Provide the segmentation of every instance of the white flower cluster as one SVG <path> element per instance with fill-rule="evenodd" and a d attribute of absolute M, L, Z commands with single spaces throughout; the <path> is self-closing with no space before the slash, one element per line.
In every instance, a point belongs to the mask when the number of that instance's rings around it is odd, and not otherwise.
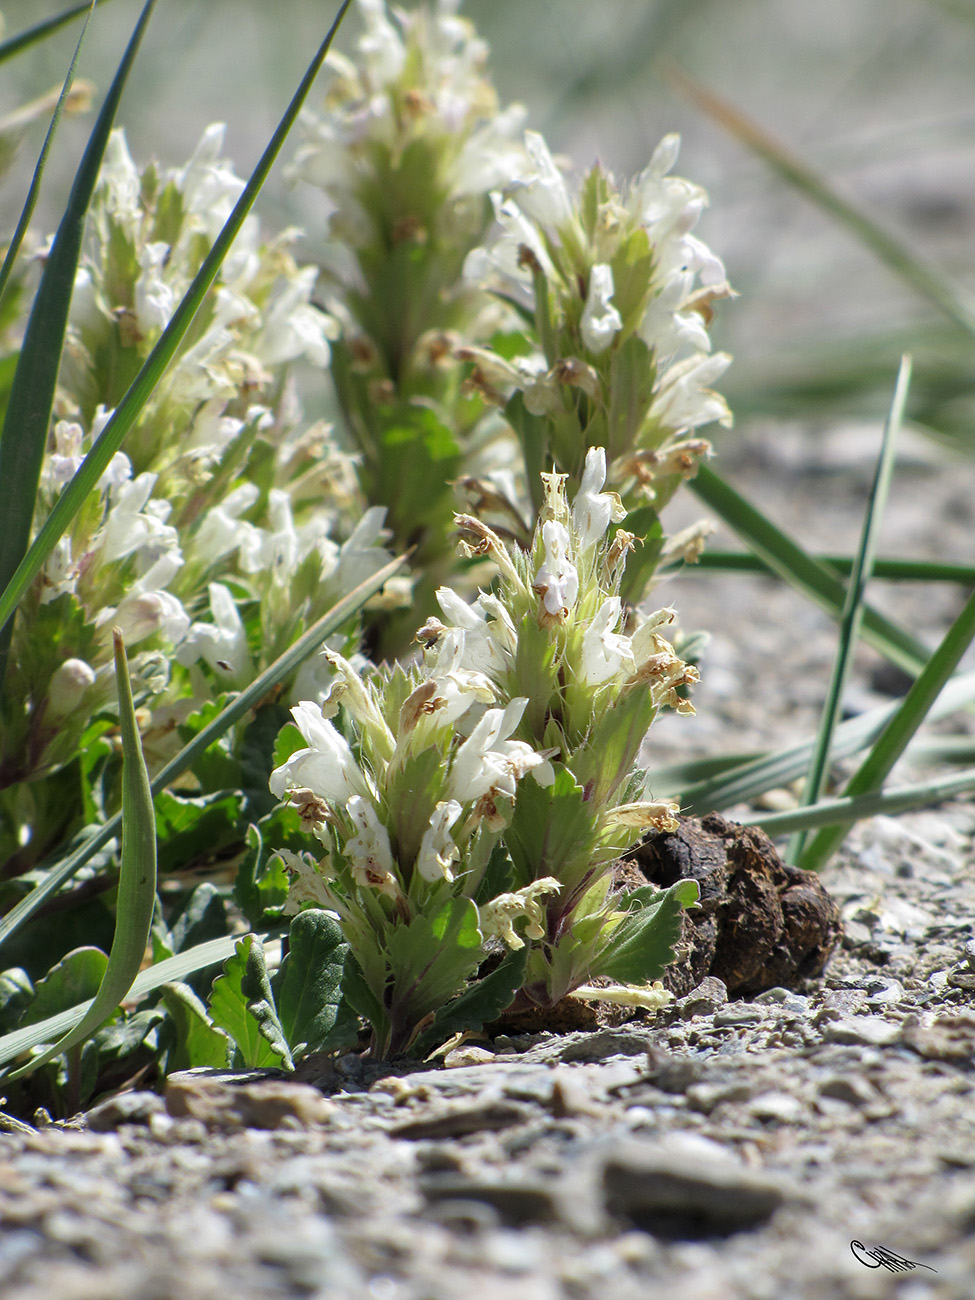
<path fill-rule="evenodd" d="M 435 185 L 446 202 L 482 196 L 523 166 L 524 152 L 518 136 L 526 113 L 519 104 L 499 112 L 494 89 L 483 74 L 488 50 L 471 23 L 457 15 L 457 0 L 441 0 L 433 10 L 393 11 L 391 18 L 384 0 L 358 0 L 364 28 L 354 61 L 333 50 L 326 60 L 332 76 L 323 117 L 306 111 L 301 117 L 303 140 L 291 173 L 326 192 L 334 205 L 333 232 L 361 245 L 375 215 L 363 201 L 363 183 L 372 176 L 377 148 L 399 155 L 407 141 L 422 139 L 440 163 Z"/>
<path fill-rule="evenodd" d="M 544 285 L 558 352 L 554 365 L 539 353 L 507 360 L 482 350 L 465 349 L 462 355 L 476 363 L 475 382 L 489 398 L 493 387 L 502 402 L 514 387 L 523 391 L 530 414 L 553 414 L 565 409 L 565 387 L 575 387 L 599 401 L 611 350 L 635 336 L 649 348 L 654 371 L 653 390 L 632 446 L 615 450 L 635 453 L 637 462 L 627 461 L 626 472 L 633 474 L 640 461 L 657 466 L 694 429 L 713 422 L 729 425 L 732 419 L 724 399 L 710 388 L 731 362 L 725 353 L 710 355 L 709 325 L 714 300 L 731 294 L 722 262 L 692 232 L 707 201 L 703 189 L 669 173 L 677 158 L 679 139 L 672 135 L 662 140 L 646 169 L 623 191 L 596 167 L 583 182 L 583 195 L 574 200 L 541 135 L 528 131 L 524 138 L 531 164 L 525 173 L 491 195 L 500 234 L 493 243 L 470 252 L 464 272 L 475 283 L 493 285 L 521 307 L 536 311 L 539 283 Z M 613 266 L 625 269 L 626 285 L 616 285 Z"/>
<path fill-rule="evenodd" d="M 528 700 L 515 697 L 501 707 L 487 707 L 498 695 L 483 673 L 458 665 L 463 651 L 462 636 L 402 698 L 399 676 L 363 681 L 353 665 L 332 651 L 325 654 L 339 676 L 323 707 L 306 700 L 292 708 L 293 719 L 306 743 L 270 775 L 271 792 L 300 808 L 305 825 L 330 852 L 320 868 L 325 882 L 341 881 L 344 868 L 355 886 L 375 889 L 395 900 L 416 895 L 416 879 L 432 884 L 455 881 L 454 868 L 479 834 L 493 839 L 507 822 L 506 809 L 516 797 L 518 782 L 530 772 L 542 785 L 554 779 L 546 755 L 513 738 Z M 422 791 L 414 787 L 411 773 L 420 756 L 431 749 L 437 753 L 437 773 Z M 359 735 L 359 758 L 332 721 L 340 702 Z M 307 872 L 299 873 L 295 902 L 307 895 Z"/>

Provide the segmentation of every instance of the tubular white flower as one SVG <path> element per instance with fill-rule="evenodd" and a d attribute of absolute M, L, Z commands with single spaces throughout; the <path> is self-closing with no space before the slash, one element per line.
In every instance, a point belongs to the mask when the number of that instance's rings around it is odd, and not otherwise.
<path fill-rule="evenodd" d="M 439 802 L 430 818 L 430 825 L 423 834 L 416 861 L 416 869 L 422 878 L 430 882 L 441 880 L 453 881 L 452 865 L 460 858 L 460 851 L 450 835 L 450 830 L 460 816 L 462 808 L 460 803 L 453 799 Z"/>
<path fill-rule="evenodd" d="M 545 562 L 538 569 L 534 585 L 536 590 L 542 597 L 545 609 L 550 616 L 558 618 L 566 617 L 575 605 L 579 590 L 578 570 L 569 558 L 570 542 L 569 533 L 563 524 L 550 520 L 543 523 L 542 534 L 546 552 Z"/>
<path fill-rule="evenodd" d="M 604 601 L 583 634 L 582 649 L 582 663 L 584 680 L 587 685 L 598 686 L 616 676 L 625 666 L 629 671 L 635 667 L 634 654 L 630 638 L 616 633 L 612 629 L 618 626 L 622 612 L 621 598 L 613 596 Z"/>
<path fill-rule="evenodd" d="M 213 623 L 194 622 L 177 654 L 178 661 L 187 665 L 195 662 L 198 657 L 203 657 L 213 670 L 224 676 L 243 678 L 251 666 L 245 630 L 231 592 L 224 584 L 213 582 L 208 587 Z"/>
<path fill-rule="evenodd" d="M 379 819 L 371 801 L 356 794 L 346 801 L 346 810 L 358 833 L 344 842 L 343 851 L 348 860 L 355 882 L 362 887 L 373 888 L 392 897 L 398 897 L 401 892 L 395 873 L 388 832 Z"/>
<path fill-rule="evenodd" d="M 370 796 L 369 786 L 347 743 L 330 722 L 325 719 L 319 706 L 309 701 L 302 701 L 291 710 L 296 725 L 309 746 L 298 751 L 270 774 L 269 789 L 279 800 L 292 790 L 307 788 L 333 806 L 343 804 L 354 795 Z"/>
<path fill-rule="evenodd" d="M 580 552 L 584 552 L 592 545 L 602 540 L 611 521 L 619 523 L 626 518 L 626 511 L 618 494 L 614 492 L 601 492 L 606 476 L 606 454 L 602 447 L 593 447 L 588 450 L 580 487 L 572 505 L 572 522 Z"/>
<path fill-rule="evenodd" d="M 536 131 L 526 131 L 524 138 L 526 148 L 534 168 L 526 177 L 517 180 L 508 186 L 506 193 L 512 197 L 524 213 L 540 225 L 555 230 L 572 220 L 572 204 L 564 180 L 551 155 L 544 137 Z"/>
<path fill-rule="evenodd" d="M 596 263 L 591 269 L 587 296 L 580 324 L 583 343 L 591 353 L 598 355 L 607 349 L 623 325 L 621 316 L 612 302 L 614 287 L 612 268 L 607 263 Z"/>
<path fill-rule="evenodd" d="M 529 921 L 524 934 L 531 940 L 542 939 L 545 934 L 544 918 L 539 900 L 547 895 L 560 892 L 562 884 L 553 877 L 543 877 L 518 891 L 499 895 L 479 909 L 479 926 L 485 939 L 499 937 L 511 950 L 524 948 L 524 941 L 514 929 L 514 922 L 524 916 Z"/>
<path fill-rule="evenodd" d="M 95 684 L 96 678 L 95 672 L 87 662 L 78 658 L 68 658 L 52 674 L 47 694 L 47 703 L 50 717 L 62 717 L 72 712 L 81 702 L 89 687 Z"/>
<path fill-rule="evenodd" d="M 145 548 L 151 544 L 159 554 L 164 549 L 177 548 L 178 536 L 176 530 L 166 525 L 158 516 L 169 511 L 168 503 L 149 501 L 158 476 L 149 472 L 140 474 L 135 480 L 126 480 L 111 490 L 108 516 L 96 542 L 103 563 L 112 563 Z"/>
<path fill-rule="evenodd" d="M 544 763 L 546 756 L 536 753 L 527 743 L 506 739 L 519 724 L 528 701 L 525 696 L 510 701 L 504 710 L 494 708 L 486 711 L 469 736 L 458 749 L 451 767 L 448 785 L 450 796 L 463 804 L 500 796 L 514 797 L 518 780 L 528 772 Z"/>

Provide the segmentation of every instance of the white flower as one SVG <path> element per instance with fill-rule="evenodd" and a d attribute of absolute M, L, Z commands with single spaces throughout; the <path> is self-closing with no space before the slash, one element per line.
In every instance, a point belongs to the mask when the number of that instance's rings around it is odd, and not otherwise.
<path fill-rule="evenodd" d="M 333 805 L 343 804 L 354 795 L 370 795 L 368 784 L 347 743 L 331 723 L 323 717 L 320 707 L 310 701 L 302 701 L 291 710 L 296 725 L 309 746 L 296 752 L 283 764 L 272 772 L 269 781 L 269 789 L 279 800 L 292 790 L 309 788 L 318 797 Z"/>
<path fill-rule="evenodd" d="M 507 740 L 519 724 L 528 701 L 525 696 L 510 701 L 503 711 L 497 708 L 487 710 L 457 752 L 450 770 L 449 789 L 451 797 L 463 803 L 499 797 L 514 797 L 517 781 L 528 772 L 546 763 L 545 755 L 536 753 L 526 742 Z"/>
<path fill-rule="evenodd" d="M 304 357 L 313 365 L 323 369 L 328 366 L 330 354 L 327 338 L 334 337 L 337 324 L 329 315 L 312 305 L 310 300 L 318 275 L 316 266 L 306 266 L 295 271 L 285 280 L 282 290 L 271 299 L 265 313 L 263 326 L 253 344 L 265 366 L 276 366 Z"/>
<path fill-rule="evenodd" d="M 587 453 L 581 484 L 572 506 L 572 522 L 580 552 L 584 552 L 592 545 L 603 539 L 610 522 L 622 522 L 626 517 L 626 511 L 618 494 L 614 492 L 601 492 L 606 476 L 606 456 L 604 448 L 592 447 Z"/>
<path fill-rule="evenodd" d="M 392 536 L 384 526 L 386 512 L 384 507 L 374 506 L 366 509 L 346 541 L 339 547 L 336 565 L 331 576 L 343 593 L 351 591 L 357 586 L 370 578 L 393 557 L 383 544 Z"/>
<path fill-rule="evenodd" d="M 368 799 L 355 795 L 346 801 L 346 811 L 359 833 L 345 841 L 343 848 L 356 883 L 362 887 L 371 888 L 395 898 L 402 894 L 395 873 L 388 832 L 380 821 L 372 804 Z"/>
<path fill-rule="evenodd" d="M 80 703 L 88 688 L 96 682 L 96 673 L 87 662 L 78 658 L 69 658 L 62 662 L 52 675 L 47 694 L 48 709 L 52 717 L 62 717 L 73 711 Z"/>
<path fill-rule="evenodd" d="M 529 921 L 524 931 L 527 938 L 537 940 L 546 936 L 544 917 L 539 899 L 549 894 L 558 893 L 562 887 L 560 882 L 553 877 L 543 877 L 518 891 L 499 895 L 479 909 L 479 926 L 485 939 L 496 937 L 501 939 L 513 950 L 524 948 L 524 941 L 514 929 L 514 921 L 524 916 Z"/>
<path fill-rule="evenodd" d="M 696 355 L 670 367 L 661 379 L 652 412 L 663 425 L 675 430 L 685 430 L 715 421 L 729 428 L 732 422 L 732 417 L 724 398 L 706 386 L 718 379 L 731 362 L 730 355 L 719 353 L 712 356 Z"/>
<path fill-rule="evenodd" d="M 538 569 L 534 585 L 537 592 L 542 595 L 544 606 L 548 614 L 557 618 L 566 617 L 576 603 L 579 590 L 578 571 L 569 558 L 570 540 L 568 532 L 563 524 L 550 520 L 542 525 L 543 542 L 546 550 L 545 562 Z"/>
<path fill-rule="evenodd" d="M 631 669 L 635 667 L 634 654 L 629 637 L 615 633 L 612 629 L 618 626 L 622 611 L 621 598 L 613 596 L 604 601 L 583 634 L 582 649 L 582 663 L 584 680 L 587 685 L 598 686 L 616 676 L 625 664 Z"/>
<path fill-rule="evenodd" d="M 148 548 L 157 555 L 170 548 L 177 549 L 178 535 L 175 529 L 167 526 L 163 521 L 170 508 L 167 502 L 149 502 L 158 475 L 149 472 L 140 474 L 135 480 L 125 480 L 111 490 L 108 516 L 97 540 L 103 563 L 112 563 L 136 552 Z"/>
<path fill-rule="evenodd" d="M 189 665 L 202 656 L 214 671 L 235 678 L 242 678 L 250 669 L 251 663 L 245 630 L 234 600 L 228 588 L 222 584 L 213 582 L 208 587 L 213 623 L 193 623 L 178 653 L 179 662 Z"/>
<path fill-rule="evenodd" d="M 327 908 L 332 906 L 333 901 L 330 896 L 324 879 L 319 869 L 306 854 L 297 854 L 285 848 L 279 848 L 276 853 L 293 877 L 284 909 L 284 915 L 296 915 L 301 909 L 301 905 L 307 902 L 318 908 Z"/>
<path fill-rule="evenodd" d="M 674 833 L 679 827 L 678 815 L 679 807 L 676 803 L 664 802 L 637 801 L 616 806 L 605 813 L 604 819 L 607 824 L 628 827 L 641 830 L 655 830 Z"/>
<path fill-rule="evenodd" d="M 416 861 L 416 869 L 423 879 L 433 882 L 443 879 L 449 882 L 454 879 L 451 869 L 453 863 L 459 859 L 460 851 L 450 835 L 450 829 L 460 816 L 462 809 L 460 803 L 453 799 L 439 802 L 430 818 L 430 825 L 423 835 Z"/>
<path fill-rule="evenodd" d="M 610 345 L 623 324 L 621 316 L 612 302 L 614 287 L 612 268 L 607 263 L 596 263 L 591 269 L 587 296 L 580 324 L 583 343 L 590 352 L 599 355 Z"/>
<path fill-rule="evenodd" d="M 456 665 L 496 680 L 506 669 L 517 646 L 517 636 L 508 611 L 496 597 L 481 595 L 471 606 L 450 588 L 442 587 L 436 591 L 437 600 L 443 613 L 453 624 L 452 632 L 462 632 L 462 637 L 445 640 L 438 657 L 445 656 L 445 648 L 449 644 L 451 648 L 449 652 L 456 660 Z M 459 645 L 463 648 L 456 655 L 453 647 Z"/>
<path fill-rule="evenodd" d="M 260 534 L 253 525 L 238 518 L 260 498 L 260 491 L 256 484 L 244 483 L 232 491 L 219 503 L 206 512 L 190 542 L 193 556 L 209 567 L 240 548 L 249 555 L 255 555 L 260 549 Z"/>
<path fill-rule="evenodd" d="M 96 620 L 98 626 L 110 620 L 121 629 L 127 644 L 131 645 L 159 632 L 163 633 L 168 641 L 174 645 L 181 642 L 189 630 L 190 621 L 180 601 L 172 594 L 163 590 L 138 591 L 134 588 L 125 594 L 114 611 L 108 609 L 101 611 Z"/>
<path fill-rule="evenodd" d="M 135 284 L 135 309 L 140 330 L 147 334 L 165 328 L 171 317 L 177 301 L 174 289 L 164 278 L 164 271 L 171 252 L 170 246 L 162 242 L 152 242 L 144 245 L 139 252 L 139 262 L 142 272 Z"/>
<path fill-rule="evenodd" d="M 541 133 L 526 130 L 524 138 L 526 148 L 534 168 L 528 175 L 512 183 L 507 190 L 525 214 L 540 225 L 554 231 L 572 220 L 572 204 L 564 181 Z"/>

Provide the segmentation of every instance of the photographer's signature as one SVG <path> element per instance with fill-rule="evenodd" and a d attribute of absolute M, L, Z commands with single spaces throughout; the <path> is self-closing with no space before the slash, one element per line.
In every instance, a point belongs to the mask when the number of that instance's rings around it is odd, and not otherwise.
<path fill-rule="evenodd" d="M 867 1249 L 862 1242 L 854 1239 L 851 1243 L 851 1249 L 855 1257 L 860 1263 L 869 1268 L 877 1268 L 884 1267 L 895 1273 L 905 1272 L 921 1267 L 933 1272 L 938 1272 L 928 1265 L 911 1261 L 882 1246 Z"/>

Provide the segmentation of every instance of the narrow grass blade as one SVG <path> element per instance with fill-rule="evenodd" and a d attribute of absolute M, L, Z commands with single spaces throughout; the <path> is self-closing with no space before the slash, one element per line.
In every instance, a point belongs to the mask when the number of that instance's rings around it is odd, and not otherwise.
<path fill-rule="evenodd" d="M 846 826 L 865 818 L 880 815 L 891 815 L 937 804 L 949 799 L 975 791 L 975 768 L 948 777 L 891 789 L 884 792 L 821 801 L 810 807 L 776 813 L 758 814 L 740 819 L 744 825 L 759 825 L 772 836 L 820 827 Z"/>
<path fill-rule="evenodd" d="M 6 1077 L 13 1079 L 26 1075 L 91 1036 L 108 1020 L 129 992 L 144 960 L 156 896 L 156 844 L 153 803 L 132 697 L 128 667 L 121 631 L 116 627 L 113 634 L 123 756 L 122 789 L 122 851 L 116 910 L 116 927 L 109 960 L 95 997 L 76 1025 L 46 1051 Z"/>
<path fill-rule="evenodd" d="M 241 195 L 172 318 L 128 390 L 68 485 L 59 497 L 45 523 L 0 596 L 0 627 L 8 622 L 22 596 L 115 453 L 145 405 L 176 352 L 258 194 L 308 94 L 351 0 L 343 0 L 337 16 L 308 68 L 296 92 Z M 7 575 L 0 568 L 0 581 Z"/>
<path fill-rule="evenodd" d="M 787 785 L 803 776 L 808 768 L 813 748 L 812 742 L 808 741 L 751 761 L 724 775 L 682 789 L 664 785 L 655 773 L 654 792 L 656 798 L 671 797 L 678 799 L 685 815 L 702 815 L 752 801 L 769 790 Z M 893 703 L 844 722 L 835 730 L 833 750 L 834 759 L 856 754 L 875 742 L 901 708 L 901 703 Z M 932 720 L 946 716 L 975 702 L 975 672 L 960 675 L 946 684 L 928 714 Z"/>
<path fill-rule="evenodd" d="M 892 271 L 933 304 L 952 321 L 970 334 L 975 334 L 975 306 L 937 269 L 918 257 L 914 250 L 841 195 L 828 180 L 789 151 L 783 144 L 738 110 L 675 66 L 668 65 L 667 78 L 691 99 L 710 117 L 761 158 L 779 175 L 839 222 Z"/>
<path fill-rule="evenodd" d="M 194 947 L 141 971 L 129 989 L 129 1000 L 135 1003 L 168 983 L 183 980 L 196 972 L 204 970 L 233 956 L 240 936 L 224 936 Z M 40 1022 L 0 1037 L 0 1066 L 41 1044 L 47 1043 L 71 1030 L 85 1016 L 92 1004 L 89 1000 Z M 257 941 L 263 942 L 268 936 L 256 935 Z"/>
<path fill-rule="evenodd" d="M 833 734 L 837 724 L 863 616 L 865 587 L 871 575 L 876 543 L 876 535 L 886 502 L 895 461 L 897 436 L 902 422 L 910 383 L 910 360 L 905 357 L 901 363 L 890 412 L 884 428 L 880 452 L 864 518 L 860 544 L 856 555 L 840 623 L 839 643 L 801 804 L 807 808 L 817 803 L 821 797 L 828 767 Z M 789 862 L 797 862 L 805 845 L 805 833 L 799 830 L 791 839 L 786 857 Z"/>
<path fill-rule="evenodd" d="M 84 3 L 77 4 L 40 22 L 18 34 L 0 43 L 0 64 L 51 35 L 83 13 L 93 10 L 99 0 L 84 0 Z M 101 0 L 103 5 L 107 0 Z"/>
<path fill-rule="evenodd" d="M 708 466 L 702 464 L 689 485 L 696 495 L 723 519 L 761 559 L 766 566 L 810 599 L 832 617 L 839 620 L 846 598 L 845 588 L 834 572 L 811 556 L 763 515 Z M 915 676 L 927 662 L 928 650 L 918 641 L 867 605 L 863 617 L 863 638 L 893 663 Z"/>
<path fill-rule="evenodd" d="M 928 714 L 939 693 L 953 673 L 965 651 L 975 637 L 975 590 L 924 669 L 912 686 L 868 755 L 846 787 L 844 794 L 851 797 L 876 792 Z M 843 840 L 852 823 L 847 822 L 819 831 L 800 859 L 799 865 L 810 870 L 819 870 Z"/>
<path fill-rule="evenodd" d="M 2 300 L 11 270 L 14 265 L 35 208 L 40 185 L 50 148 L 73 83 L 78 60 L 97 0 L 90 0 L 87 15 L 45 137 L 22 211 L 0 270 L 0 302 Z"/>
<path fill-rule="evenodd" d="M 195 759 L 287 677 L 337 629 L 356 613 L 398 570 L 405 561 L 405 557 L 392 561 L 338 602 L 262 673 L 152 779 L 150 787 L 154 796 L 193 763 Z M 45 880 L 24 897 L 0 922 L 0 945 L 33 913 L 119 832 L 121 817 L 116 815 L 99 828 L 77 849 L 51 869 Z"/>
<path fill-rule="evenodd" d="M 874 560 L 872 578 L 900 582 L 955 583 L 969 587 L 975 584 L 975 566 L 942 562 L 935 560 L 915 560 L 890 557 L 879 557 Z M 696 570 L 747 573 L 768 573 L 773 572 L 760 556 L 747 552 L 708 550 L 703 552 L 693 564 L 684 566 L 680 572 L 691 576 Z M 831 567 L 840 577 L 847 577 L 853 570 L 854 557 L 834 554 L 820 554 L 811 557 L 819 564 Z"/>
<path fill-rule="evenodd" d="M 0 589 L 10 605 L 0 622 L 0 686 L 3 680 L 12 630 L 9 619 L 27 584 L 11 595 L 11 577 L 22 569 L 28 548 L 35 499 L 49 427 L 67 320 L 87 212 L 123 90 L 156 1 L 146 1 L 94 127 L 73 184 L 68 203 L 45 266 L 29 318 L 10 393 L 0 444 L 0 516 L 4 520 L 0 535 Z M 49 551 L 49 547 L 41 554 L 38 569 Z"/>

